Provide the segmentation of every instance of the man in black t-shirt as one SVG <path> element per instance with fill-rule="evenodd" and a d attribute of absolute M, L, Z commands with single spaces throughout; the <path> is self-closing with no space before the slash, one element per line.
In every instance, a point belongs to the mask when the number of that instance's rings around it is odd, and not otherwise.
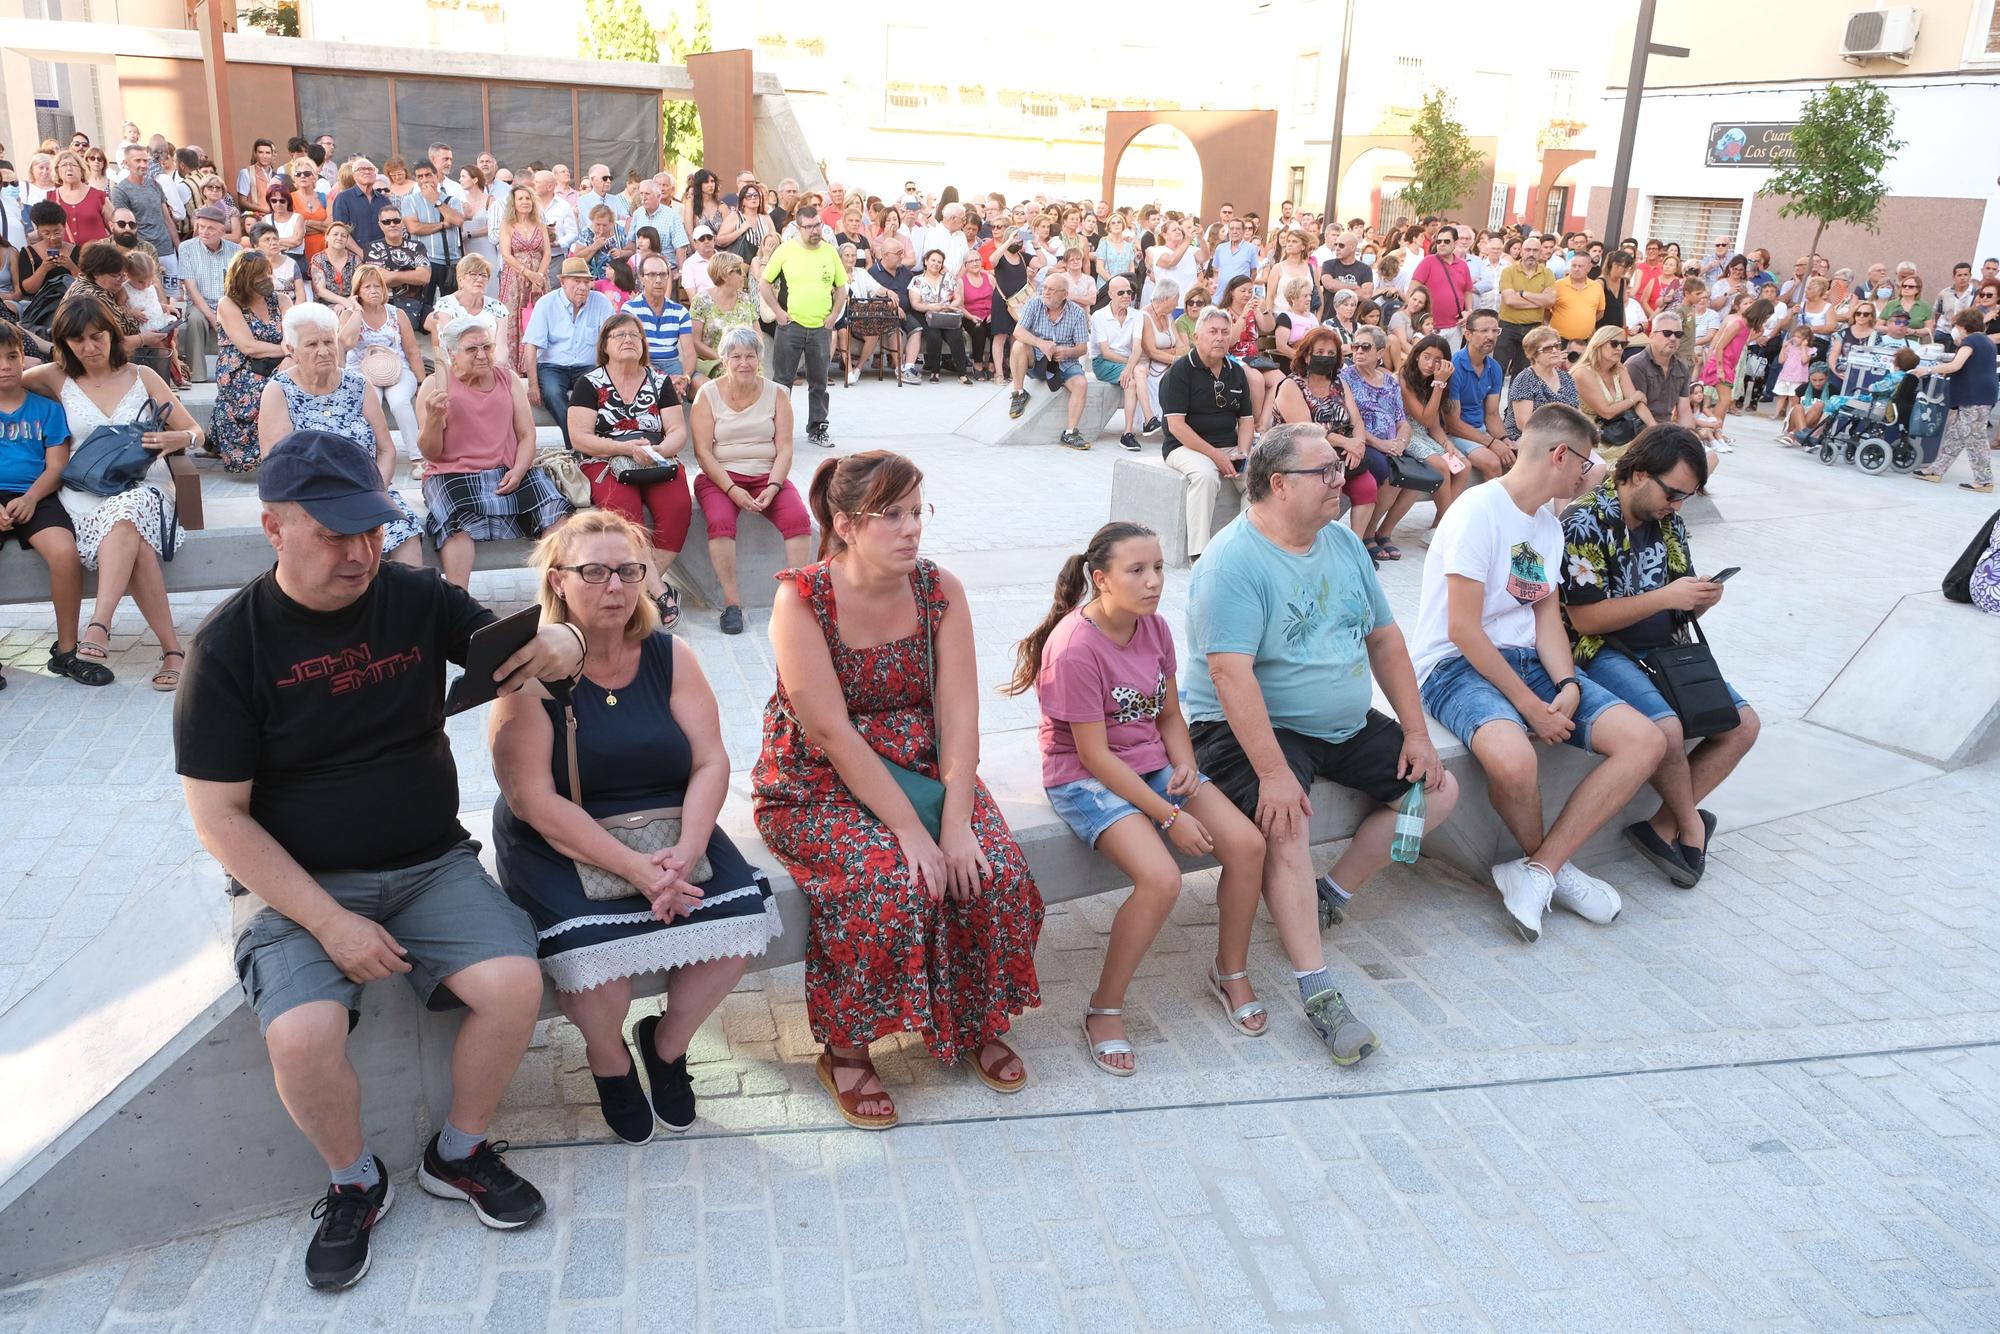
<path fill-rule="evenodd" d="M 433 1195 L 467 1200 L 488 1227 L 517 1228 L 543 1213 L 542 1196 L 507 1166 L 484 1132 L 532 1034 L 543 990 L 532 923 L 486 875 L 458 818 L 457 776 L 444 730 L 445 661 L 464 662 L 471 635 L 494 616 L 433 572 L 380 562 L 383 527 L 398 517 L 368 455 L 339 436 L 307 430 L 267 450 L 258 476 L 264 528 L 278 562 L 216 609 L 194 637 L 174 715 L 176 761 L 198 837 L 229 874 L 233 893 L 262 900 L 234 941 L 235 968 L 267 1040 L 279 1096 L 333 1175 L 305 1264 L 312 1287 L 345 1288 L 367 1269 L 369 1231 L 390 1202 L 386 1168 L 363 1141 L 357 1078 L 344 1050 L 364 982 L 403 973 L 427 1009 L 467 1008 L 452 1061 L 456 1080 L 444 1127 L 426 1148 L 417 1181 Z M 549 625 L 501 667 L 502 690 L 574 676 L 582 665 L 581 635 Z"/>
<path fill-rule="evenodd" d="M 1249 383 L 1243 367 L 1227 353 L 1233 325 L 1227 312 L 1209 306 L 1198 315 L 1193 350 L 1173 363 L 1162 376 L 1157 399 L 1166 424 L 1161 448 L 1167 464 L 1185 477 L 1187 548 L 1190 561 L 1197 560 L 1212 535 L 1214 503 L 1225 478 L 1240 490 L 1244 484 L 1240 468 L 1250 449 L 1254 419 Z"/>
<path fill-rule="evenodd" d="M 1352 231 L 1339 234 L 1333 242 L 1334 255 L 1322 264 L 1320 281 L 1326 303 L 1346 290 L 1354 291 L 1358 300 L 1364 301 L 1372 298 L 1374 289 L 1374 274 L 1371 268 L 1357 259 L 1357 237 Z"/>

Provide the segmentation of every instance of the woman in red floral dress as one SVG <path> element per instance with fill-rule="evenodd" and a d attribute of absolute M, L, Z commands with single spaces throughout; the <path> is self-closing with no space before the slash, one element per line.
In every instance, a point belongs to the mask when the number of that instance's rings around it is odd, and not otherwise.
<path fill-rule="evenodd" d="M 1039 892 L 997 806 L 974 772 L 979 739 L 973 630 L 961 583 L 916 553 L 929 509 L 921 499 L 922 475 L 908 459 L 885 450 L 822 462 L 810 489 L 810 506 L 823 534 L 820 562 L 783 573 L 770 627 L 779 680 L 764 717 L 762 750 L 752 777 L 758 831 L 806 894 L 811 912 L 806 970 L 808 1015 L 815 1038 L 826 1044 L 816 1071 L 848 1122 L 874 1130 L 894 1125 L 898 1116 L 867 1055 L 870 1042 L 894 1032 L 918 1032 L 941 1062 L 969 1056 L 976 1076 L 999 1092 L 1014 1093 L 1027 1082 L 1026 1064 L 1002 1039 L 1014 1015 L 1040 1003 L 1033 954 L 1044 912 Z M 935 839 L 890 769 L 891 763 L 943 783 L 943 815 Z"/>

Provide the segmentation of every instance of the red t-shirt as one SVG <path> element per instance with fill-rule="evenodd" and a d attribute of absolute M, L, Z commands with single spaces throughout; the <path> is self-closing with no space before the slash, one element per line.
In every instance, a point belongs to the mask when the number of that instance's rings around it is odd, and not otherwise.
<path fill-rule="evenodd" d="M 1472 293 L 1472 281 L 1468 265 L 1461 259 L 1440 260 L 1436 255 L 1427 255 L 1417 264 L 1412 281 L 1424 284 L 1430 295 L 1433 326 L 1440 331 L 1456 327 L 1466 312 L 1466 304 Z"/>

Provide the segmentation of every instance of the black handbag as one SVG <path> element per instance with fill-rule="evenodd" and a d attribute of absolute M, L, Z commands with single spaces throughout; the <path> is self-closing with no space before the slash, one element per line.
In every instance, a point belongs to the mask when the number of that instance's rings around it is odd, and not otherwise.
<path fill-rule="evenodd" d="M 1605 641 L 1637 662 L 1679 718 L 1684 736 L 1690 739 L 1706 738 L 1734 729 L 1740 724 L 1740 713 L 1696 620 L 1683 618 L 1681 626 L 1688 638 L 1653 650 L 1645 657 L 1624 646 L 1615 636 Z"/>
<path fill-rule="evenodd" d="M 1645 424 L 1634 409 L 1628 408 L 1615 417 L 1603 423 L 1600 429 L 1600 442 L 1606 446 L 1619 447 L 1629 444 L 1644 428 Z"/>
<path fill-rule="evenodd" d="M 281 355 L 268 357 L 244 357 L 244 364 L 247 369 L 258 376 L 268 377 L 275 374 L 284 359 Z"/>
<path fill-rule="evenodd" d="M 1428 494 L 1437 491 L 1443 482 L 1442 474 L 1427 461 L 1405 455 L 1386 455 L 1389 467 L 1388 486 Z"/>
<path fill-rule="evenodd" d="M 927 327 L 943 331 L 962 329 L 964 315 L 955 311 L 932 311 L 927 314 L 926 319 Z"/>
<path fill-rule="evenodd" d="M 1994 529 L 2000 522 L 2000 510 L 1996 512 L 1980 524 L 1969 543 L 1947 572 L 1942 582 L 1942 592 L 1949 601 L 1971 604 L 1971 578 L 1979 563 L 1984 559 L 1991 548 Z"/>

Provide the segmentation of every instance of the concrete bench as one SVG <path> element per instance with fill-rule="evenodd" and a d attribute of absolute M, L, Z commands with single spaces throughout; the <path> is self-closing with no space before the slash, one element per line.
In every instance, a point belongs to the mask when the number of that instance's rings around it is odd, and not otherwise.
<path fill-rule="evenodd" d="M 2000 619 L 1932 592 L 1908 595 L 1899 600 L 1805 715 L 1807 721 L 1951 770 L 1975 763 L 2000 751 Z M 1950 676 L 1938 678 L 1938 666 L 1951 663 Z M 1936 679 L 1940 688 L 1925 688 Z"/>
<path fill-rule="evenodd" d="M 1068 389 L 1052 393 L 1044 383 L 1031 379 L 1026 383 L 1029 402 L 1019 419 L 1007 415 L 1011 386 L 1003 385 L 955 431 L 978 442 L 997 445 L 1055 445 L 1067 422 Z M 1118 386 L 1100 382 L 1086 372 L 1087 392 L 1085 408 L 1078 428 L 1088 442 L 1101 438 L 1114 417 L 1122 416 L 1123 395 Z"/>
<path fill-rule="evenodd" d="M 1186 479 L 1168 465 L 1150 445 L 1142 454 L 1118 457 L 1114 463 L 1109 518 L 1142 523 L 1159 535 L 1165 560 L 1174 568 L 1190 565 L 1187 536 Z M 1237 516 L 1243 506 L 1243 493 L 1237 484 L 1225 480 L 1218 490 L 1213 510 L 1211 533 L 1216 532 Z"/>

